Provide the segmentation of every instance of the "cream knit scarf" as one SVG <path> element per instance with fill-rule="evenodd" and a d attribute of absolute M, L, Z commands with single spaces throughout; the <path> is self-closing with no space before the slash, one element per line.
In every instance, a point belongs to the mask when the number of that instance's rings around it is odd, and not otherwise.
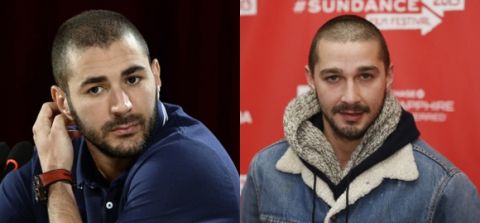
<path fill-rule="evenodd" d="M 353 152 L 351 158 L 344 169 L 342 170 L 331 145 L 327 140 L 323 132 L 312 124 L 309 120 L 312 116 L 320 112 L 320 107 L 314 90 L 310 91 L 297 97 L 290 102 L 285 110 L 284 119 L 284 134 L 291 148 L 301 158 L 322 172 L 336 185 L 346 176 L 351 169 L 360 163 L 380 147 L 388 136 L 395 130 L 400 119 L 402 109 L 399 103 L 391 93 L 387 93 L 383 107 L 378 117 L 370 126 L 367 130 L 360 143 Z"/>

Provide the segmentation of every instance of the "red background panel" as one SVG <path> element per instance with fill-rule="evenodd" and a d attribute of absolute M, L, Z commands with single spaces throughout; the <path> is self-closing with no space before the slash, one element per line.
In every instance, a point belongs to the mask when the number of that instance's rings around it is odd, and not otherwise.
<path fill-rule="evenodd" d="M 322 0 L 240 0 L 251 4 L 247 6 L 255 7 L 255 13 L 241 16 L 240 21 L 240 109 L 241 116 L 240 131 L 240 173 L 246 174 L 251 159 L 256 152 L 283 137 L 282 117 L 286 104 L 297 95 L 297 86 L 306 84 L 303 67 L 307 64 L 308 50 L 315 31 L 327 20 L 341 14 L 355 14 L 365 17 L 372 14 L 381 13 L 387 16 L 419 16 L 423 9 L 434 17 L 429 22 L 440 19 L 440 23 L 428 32 L 422 34 L 419 29 L 382 29 L 391 53 L 391 59 L 394 66 L 394 90 L 401 101 L 428 104 L 430 109 L 410 107 L 409 111 L 423 116 L 416 116 L 417 124 L 424 139 L 466 173 L 478 188 L 480 184 L 480 133 L 477 128 L 480 123 L 480 105 L 477 101 L 480 94 L 477 53 L 480 53 L 480 29 L 478 25 L 480 18 L 480 1 L 447 0 L 437 1 L 404 0 L 400 2 L 415 3 L 419 10 L 402 12 L 398 8 L 388 11 L 348 11 L 320 12 L 310 11 Z M 463 9 L 447 10 L 441 15 L 433 10 L 443 5 L 428 6 L 428 2 L 447 3 L 463 3 Z M 453 106 L 437 108 L 434 103 L 449 103 Z M 425 116 L 443 117 L 444 121 L 425 119 Z M 302 4 L 306 7 L 303 11 L 294 11 L 295 7 Z M 408 97 L 403 94 L 407 91 L 421 93 Z M 324 1 L 332 4 L 351 1 Z M 249 8 L 241 4 L 241 11 Z M 241 119 L 247 115 L 252 119 Z"/>

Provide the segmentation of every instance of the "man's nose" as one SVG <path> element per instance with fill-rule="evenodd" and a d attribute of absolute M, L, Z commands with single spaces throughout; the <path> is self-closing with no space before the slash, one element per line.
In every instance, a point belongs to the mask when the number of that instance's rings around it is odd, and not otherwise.
<path fill-rule="evenodd" d="M 111 112 L 116 115 L 122 115 L 131 111 L 132 107 L 132 104 L 130 99 L 128 95 L 124 90 L 120 89 L 116 90 L 112 90 L 112 96 L 111 100 L 112 100 Z"/>
<path fill-rule="evenodd" d="M 349 104 L 355 104 L 359 102 L 361 97 L 360 96 L 358 87 L 353 80 L 350 80 L 346 82 L 346 85 L 342 96 L 341 101 L 346 103 Z"/>

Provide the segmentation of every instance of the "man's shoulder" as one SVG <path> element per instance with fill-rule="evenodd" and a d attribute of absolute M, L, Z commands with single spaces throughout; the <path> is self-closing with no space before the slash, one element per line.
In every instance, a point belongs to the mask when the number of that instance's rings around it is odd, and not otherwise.
<path fill-rule="evenodd" d="M 225 149 L 223 147 L 213 135 L 197 133 L 194 134 L 183 131 L 175 131 L 168 135 L 160 138 L 150 145 L 148 149 L 138 159 L 135 166 L 141 167 L 146 163 L 155 163 L 154 167 L 163 167 L 165 168 L 156 169 L 155 172 L 162 170 L 172 171 L 172 168 L 177 171 L 184 169 L 188 172 L 190 172 L 189 168 L 195 169 L 197 173 L 203 170 L 207 172 L 223 169 L 230 173 L 236 172 L 234 165 Z M 214 167 L 219 167 L 223 167 L 219 169 Z"/>
<path fill-rule="evenodd" d="M 230 179 L 230 181 L 239 182 L 238 174 L 234 165 L 228 154 L 224 148 L 214 135 L 202 123 L 183 112 L 180 106 L 164 103 L 168 114 L 168 120 L 154 136 L 151 143 L 146 150 L 137 160 L 131 171 L 136 175 L 140 173 L 147 177 L 156 174 L 160 175 L 167 174 L 174 178 L 176 177 L 170 174 L 175 173 L 183 179 L 188 175 L 191 179 L 198 178 L 209 178 L 213 175 L 222 176 L 227 176 L 223 179 Z"/>
<path fill-rule="evenodd" d="M 272 169 L 280 158 L 283 156 L 289 147 L 288 143 L 285 139 L 281 139 L 266 147 L 256 153 L 252 160 L 251 164 L 251 168 L 260 169 Z"/>
<path fill-rule="evenodd" d="M 448 175 L 453 175 L 457 173 L 461 172 L 455 165 L 440 153 L 431 146 L 425 141 L 421 139 L 418 139 L 414 141 L 413 140 L 412 144 L 414 155 L 417 165 L 420 170 L 424 169 L 429 170 L 435 170 Z"/>
<path fill-rule="evenodd" d="M 412 143 L 414 156 L 419 172 L 419 178 L 416 184 L 425 194 L 431 194 L 430 204 L 435 208 L 435 214 L 431 216 L 433 218 L 432 222 L 436 222 L 436 219 L 441 219 L 447 222 L 458 221 L 463 218 L 462 222 L 477 222 L 479 215 L 480 200 L 475 186 L 464 172 L 463 172 L 450 161 L 425 142 L 419 139 Z"/>
<path fill-rule="evenodd" d="M 443 188 L 449 185 L 464 185 L 459 187 L 468 188 L 475 188 L 469 177 L 445 157 L 431 146 L 421 139 L 417 139 L 416 141 L 412 142 L 413 152 L 416 164 L 420 175 L 419 180 L 419 184 L 429 185 L 433 186 L 440 190 L 444 190 Z"/>
<path fill-rule="evenodd" d="M 223 151 L 223 146 L 219 142 L 212 132 L 200 121 L 190 116 L 184 112 L 180 106 L 172 104 L 164 103 L 168 116 L 168 120 L 154 136 L 154 142 L 157 143 L 157 148 L 159 145 L 170 146 L 177 146 L 174 144 L 180 144 L 184 143 L 189 144 L 196 144 L 200 146 L 206 146 L 212 148 L 221 148 Z"/>
<path fill-rule="evenodd" d="M 177 157 L 179 158 L 187 156 L 197 157 L 197 159 L 205 158 L 204 161 L 209 161 L 229 159 L 229 157 L 224 148 L 212 133 L 202 133 L 201 130 L 186 130 L 181 130 L 172 132 L 164 137 L 159 137 L 150 145 L 145 154 L 144 154 L 139 158 L 144 158 L 169 161 Z M 189 131 L 195 131 L 193 133 Z"/>
<path fill-rule="evenodd" d="M 123 211 L 132 213 L 137 212 L 143 214 L 145 210 L 153 210 L 148 214 L 166 215 L 166 213 L 183 213 L 183 219 L 208 219 L 222 214 L 238 218 L 239 192 L 239 176 L 233 163 L 223 147 L 213 134 L 202 123 L 183 112 L 180 106 L 164 103 L 168 120 L 155 131 L 146 150 L 141 154 L 130 169 L 124 185 L 123 198 Z M 192 220 L 183 220 L 187 222 Z"/>
<path fill-rule="evenodd" d="M 200 121 L 192 117 L 184 111 L 182 107 L 179 105 L 168 103 L 162 103 L 163 107 L 164 106 L 167 118 L 167 120 L 166 124 L 162 127 L 179 128 L 190 127 L 194 126 L 199 125 L 206 128 Z"/>

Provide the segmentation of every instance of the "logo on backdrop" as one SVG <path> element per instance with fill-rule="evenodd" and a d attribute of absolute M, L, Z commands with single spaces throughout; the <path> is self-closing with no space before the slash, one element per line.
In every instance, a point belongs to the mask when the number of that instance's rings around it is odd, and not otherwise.
<path fill-rule="evenodd" d="M 297 14 L 306 13 L 316 14 L 319 13 L 366 13 L 366 18 L 373 23 L 380 29 L 385 30 L 420 30 L 421 35 L 425 35 L 431 31 L 441 23 L 446 11 L 463 11 L 465 7 L 465 0 L 295 0 L 293 8 L 293 12 Z"/>
<path fill-rule="evenodd" d="M 399 89 L 393 90 L 394 95 L 395 95 L 404 109 L 412 113 L 414 117 L 416 122 L 447 122 L 448 114 L 455 111 L 455 100 L 426 100 L 426 94 L 425 90 L 420 88 L 421 89 Z"/>
<path fill-rule="evenodd" d="M 256 15 L 257 13 L 257 0 L 240 0 L 240 16 L 249 16 Z"/>
<path fill-rule="evenodd" d="M 421 89 L 397 89 L 393 90 L 394 95 L 395 95 L 404 109 L 411 112 L 414 117 L 416 122 L 447 122 L 448 114 L 455 111 L 455 100 L 427 100 L 425 90 L 420 88 Z M 309 91 L 310 87 L 307 85 L 297 85 L 297 95 L 299 95 Z"/>

